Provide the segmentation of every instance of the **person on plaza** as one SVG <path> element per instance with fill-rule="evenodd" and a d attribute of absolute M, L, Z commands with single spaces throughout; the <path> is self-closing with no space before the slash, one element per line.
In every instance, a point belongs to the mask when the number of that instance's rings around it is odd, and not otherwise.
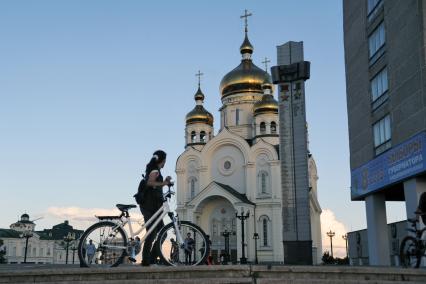
<path fill-rule="evenodd" d="M 179 247 L 177 242 L 172 238 L 170 239 L 171 245 L 170 258 L 173 262 L 178 263 L 179 261 Z"/>
<path fill-rule="evenodd" d="M 130 246 L 129 257 L 128 259 L 132 262 L 136 262 L 136 255 L 138 255 L 141 250 L 141 242 L 139 236 L 136 236 L 135 239 L 131 238 L 130 239 Z"/>
<path fill-rule="evenodd" d="M 421 218 L 424 225 L 425 224 L 426 226 L 426 192 L 424 192 L 420 195 L 419 202 L 416 212 L 415 210 L 415 214 L 420 215 Z"/>
<path fill-rule="evenodd" d="M 186 266 L 187 265 L 192 263 L 192 252 L 194 248 L 195 242 L 193 238 L 191 238 L 191 233 L 187 233 L 187 236 L 185 240 L 184 241 L 185 262 Z"/>
<path fill-rule="evenodd" d="M 86 247 L 86 254 L 88 259 L 88 263 L 91 264 L 93 260 L 93 258 L 96 252 L 96 247 L 93 243 L 91 239 Z"/>
<path fill-rule="evenodd" d="M 163 186 L 168 185 L 172 185 L 170 176 L 167 176 L 164 180 L 161 171 L 166 162 L 166 153 L 160 149 L 154 152 L 150 162 L 146 165 L 145 176 L 147 179 L 146 192 L 140 205 L 140 209 L 146 223 L 162 205 L 163 201 Z M 142 253 L 142 266 L 148 266 L 155 262 L 158 256 L 158 252 L 152 244 L 158 232 L 164 225 L 161 220 L 152 232 L 145 240 Z M 146 229 L 148 231 L 152 225 L 148 225 Z"/>

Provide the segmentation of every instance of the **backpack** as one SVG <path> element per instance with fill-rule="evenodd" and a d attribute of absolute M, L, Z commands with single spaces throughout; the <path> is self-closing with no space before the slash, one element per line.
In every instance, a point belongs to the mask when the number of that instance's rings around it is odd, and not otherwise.
<path fill-rule="evenodd" d="M 146 191 L 147 186 L 147 182 L 144 175 L 143 176 L 143 177 L 139 184 L 137 193 L 133 196 L 135 199 L 137 204 L 141 205 L 143 202 Z"/>

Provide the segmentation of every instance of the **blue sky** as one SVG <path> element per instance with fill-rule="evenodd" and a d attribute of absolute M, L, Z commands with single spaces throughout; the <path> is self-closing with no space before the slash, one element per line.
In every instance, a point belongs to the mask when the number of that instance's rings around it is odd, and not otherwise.
<path fill-rule="evenodd" d="M 163 173 L 173 175 L 176 158 L 184 149 L 184 117 L 194 106 L 193 96 L 197 87 L 196 71 L 200 70 L 205 74 L 202 78 L 202 89 L 206 96 L 205 107 L 215 115 L 215 130 L 219 130 L 220 80 L 224 75 L 238 65 L 240 60 L 239 47 L 243 39 L 243 22 L 240 18 L 246 8 L 254 14 L 249 20 L 249 37 L 254 47 L 253 61 L 259 66 L 265 56 L 276 64 L 276 47 L 290 40 L 304 41 L 305 59 L 311 61 L 311 78 L 306 84 L 310 147 L 317 163 L 319 174 L 319 198 L 322 208 L 332 210 L 337 220 L 351 230 L 366 227 L 364 202 L 350 202 L 350 185 L 341 1 L 82 1 L 0 1 L 0 189 L 2 204 L 0 208 L 0 228 L 6 228 L 25 211 L 33 217 L 45 216 L 36 224 L 39 229 L 51 226 L 57 221 L 49 217 L 47 210 L 52 207 L 111 208 L 117 203 L 131 202 L 141 173 L 155 149 L 164 149 L 168 154 L 168 162 Z M 388 221 L 402 220 L 405 216 L 403 204 L 388 204 Z"/>

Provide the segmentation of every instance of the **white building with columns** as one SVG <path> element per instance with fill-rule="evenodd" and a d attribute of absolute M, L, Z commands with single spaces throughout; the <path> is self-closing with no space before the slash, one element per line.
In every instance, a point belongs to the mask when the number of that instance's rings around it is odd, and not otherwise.
<path fill-rule="evenodd" d="M 246 27 L 244 42 L 239 49 L 243 59 L 237 67 L 224 76 L 220 84 L 220 92 L 222 104 L 220 110 L 220 130 L 214 135 L 213 123 L 214 117 L 203 107 L 204 95 L 199 85 L 195 95 L 196 107 L 186 115 L 185 142 L 185 150 L 179 157 L 176 164 L 177 184 L 177 211 L 181 219 L 192 221 L 200 226 L 209 235 L 212 242 L 212 255 L 216 261 L 224 249 L 224 238 L 221 233 L 226 230 L 232 232 L 230 239 L 230 248 L 231 260 L 235 262 L 242 256 L 241 239 L 241 221 L 236 218 L 236 213 L 249 212 L 249 217 L 245 222 L 245 255 L 251 263 L 255 260 L 255 245 L 254 234 L 258 233 L 257 248 L 259 262 L 282 262 L 284 257 L 282 230 L 281 188 L 279 142 L 279 130 L 278 103 L 274 97 L 274 87 L 269 74 L 255 65 L 252 60 L 253 47 L 248 39 Z M 319 263 L 322 255 L 320 220 L 321 209 L 317 197 L 317 168 L 311 155 L 309 153 L 309 169 L 311 216 L 314 263 Z"/>

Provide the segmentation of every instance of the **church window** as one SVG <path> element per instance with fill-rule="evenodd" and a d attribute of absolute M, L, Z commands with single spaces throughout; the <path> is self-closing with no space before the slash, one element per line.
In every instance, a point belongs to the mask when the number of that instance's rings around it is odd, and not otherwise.
<path fill-rule="evenodd" d="M 263 172 L 261 174 L 261 193 L 263 194 L 267 193 L 266 184 L 267 173 Z"/>
<path fill-rule="evenodd" d="M 33 248 L 32 252 L 32 256 L 35 257 L 36 255 L 36 248 Z"/>
<path fill-rule="evenodd" d="M 225 161 L 224 164 L 224 169 L 229 170 L 231 167 L 231 162 L 229 161 Z"/>
<path fill-rule="evenodd" d="M 262 222 L 263 232 L 263 246 L 268 246 L 268 225 L 267 221 L 268 222 L 266 218 L 264 218 Z"/>
<path fill-rule="evenodd" d="M 218 224 L 216 220 L 213 220 L 212 229 L 213 236 L 218 236 Z"/>
<path fill-rule="evenodd" d="M 191 199 L 194 198 L 195 194 L 195 181 L 193 178 L 190 183 L 191 185 L 190 184 L 191 189 L 190 187 L 191 195 Z"/>
<path fill-rule="evenodd" d="M 261 122 L 260 125 L 260 134 L 265 134 L 266 130 L 266 126 L 265 122 Z"/>
<path fill-rule="evenodd" d="M 50 248 L 48 248 L 47 251 L 47 255 L 50 256 Z"/>
<path fill-rule="evenodd" d="M 237 107 L 235 114 L 236 112 L 236 125 L 239 125 L 240 115 L 240 111 Z"/>
<path fill-rule="evenodd" d="M 211 140 L 212 136 L 211 138 L 211 132 L 209 132 L 209 138 L 208 136 L 209 140 Z"/>
<path fill-rule="evenodd" d="M 40 256 L 44 256 L 44 248 L 40 248 L 40 252 L 39 250 Z"/>
<path fill-rule="evenodd" d="M 276 126 L 276 122 L 272 121 L 270 125 L 271 129 L 271 133 L 274 134 L 276 134 L 277 131 Z"/>
<path fill-rule="evenodd" d="M 205 131 L 201 131 L 200 134 L 200 142 L 201 142 L 205 143 L 206 141 L 206 132 Z"/>
<path fill-rule="evenodd" d="M 191 133 L 191 143 L 195 143 L 196 141 L 196 133 L 197 132 L 193 131 Z"/>
<path fill-rule="evenodd" d="M 16 255 L 17 251 L 17 248 L 15 247 L 13 247 L 12 252 L 12 256 L 17 256 L 17 253 Z"/>

